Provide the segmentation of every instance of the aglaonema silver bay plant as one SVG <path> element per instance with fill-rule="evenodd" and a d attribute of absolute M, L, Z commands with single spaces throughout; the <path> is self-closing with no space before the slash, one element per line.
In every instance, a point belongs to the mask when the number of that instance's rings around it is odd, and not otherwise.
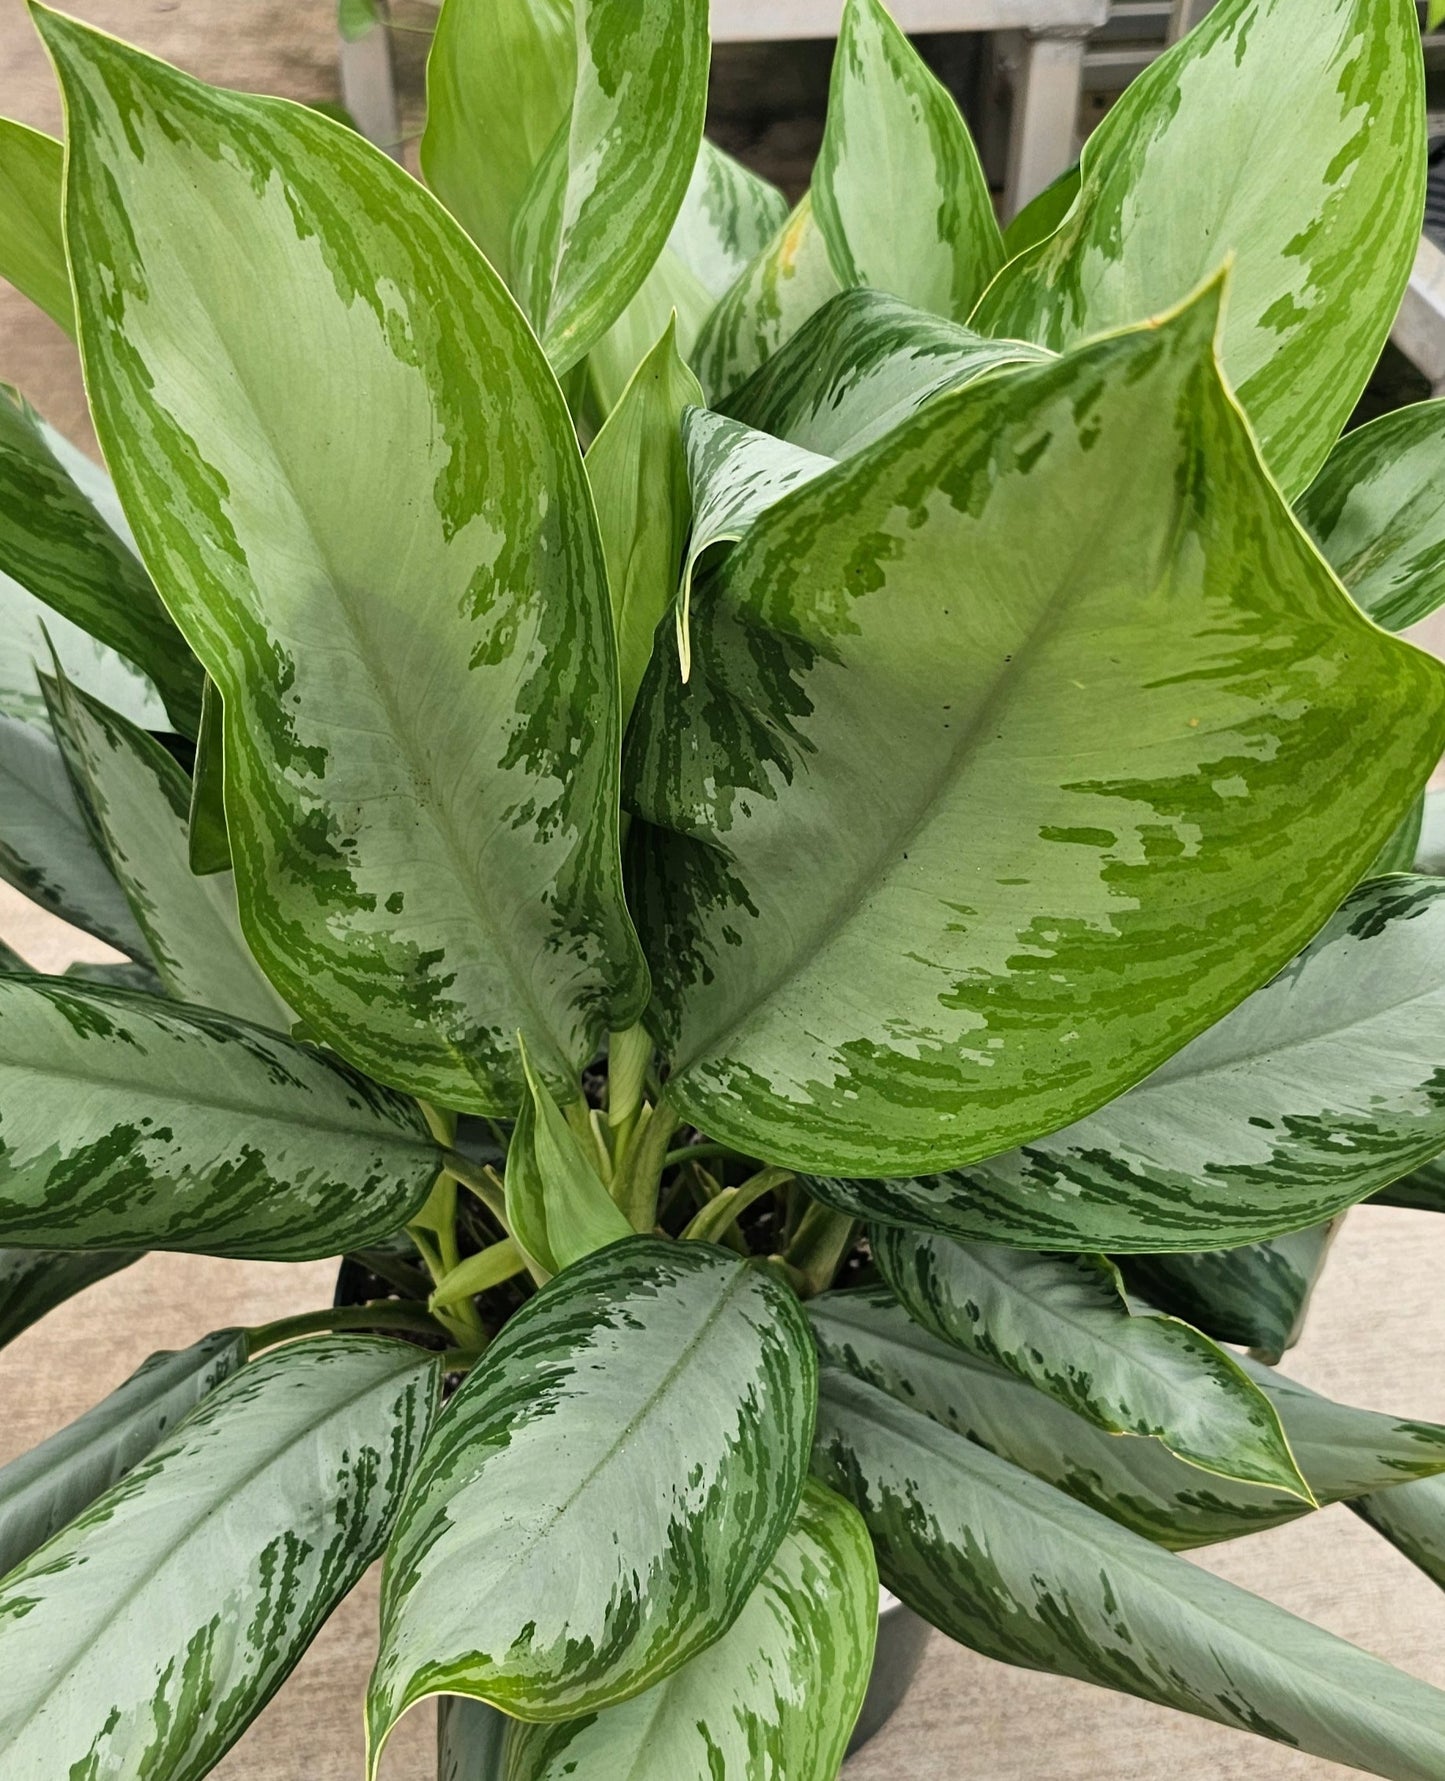
<path fill-rule="evenodd" d="M 705 0 L 445 0 L 430 59 L 421 184 L 341 123 L 293 103 L 217 90 L 56 12 L 34 8 L 65 97 L 66 141 L 0 128 L 0 270 L 75 335 L 107 477 L 13 393 L 0 406 L 0 870 L 25 896 L 112 945 L 124 962 L 44 976 L 7 954 L 0 1004 L 0 1337 L 152 1248 L 287 1261 L 345 1255 L 338 1301 L 261 1328 L 212 1332 L 162 1357 L 0 1477 L 0 1772 L 10 1781 L 208 1774 L 370 1562 L 384 1554 L 379 1656 L 364 1707 L 372 1773 L 406 1710 L 443 1696 L 441 1773 L 454 1781 L 833 1781 L 869 1680 L 882 1582 L 945 1633 L 994 1658 L 1122 1689 L 1398 1781 L 1445 1775 L 1445 1695 L 1178 1557 L 1342 1500 L 1445 1584 L 1445 1429 L 1330 1402 L 1278 1372 L 1341 1214 L 1368 1198 L 1445 1208 L 1445 884 L 1418 847 L 1426 782 L 1445 745 L 1445 669 L 1393 634 L 1445 601 L 1445 409 L 1432 401 L 1342 433 L 1394 318 L 1422 220 L 1425 101 L 1415 12 L 1404 0 L 1226 0 L 1128 89 L 1068 177 L 1001 231 L 962 118 L 877 0 L 847 0 L 812 188 L 796 206 L 702 137 L 709 54 Z"/>

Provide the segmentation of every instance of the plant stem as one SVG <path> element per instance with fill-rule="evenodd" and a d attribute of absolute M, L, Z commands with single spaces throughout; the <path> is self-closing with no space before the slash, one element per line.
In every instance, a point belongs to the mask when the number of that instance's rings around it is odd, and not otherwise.
<path fill-rule="evenodd" d="M 444 1168 L 427 1202 L 408 1227 L 408 1232 L 424 1259 L 436 1285 L 455 1271 L 461 1260 L 456 1229 L 457 1178 L 448 1168 Z M 466 1298 L 446 1310 L 433 1304 L 433 1313 L 449 1333 L 463 1343 L 480 1346 L 486 1342 L 486 1332 L 475 1306 Z"/>
<path fill-rule="evenodd" d="M 663 1162 L 663 1171 L 690 1162 L 719 1159 L 747 1160 L 743 1154 L 721 1143 L 702 1142 L 694 1145 L 687 1145 L 668 1151 Z"/>
<path fill-rule="evenodd" d="M 800 1220 L 795 1234 L 780 1258 L 795 1277 L 799 1297 L 811 1297 L 826 1289 L 853 1244 L 857 1229 L 857 1220 L 813 1200 Z"/>
<path fill-rule="evenodd" d="M 445 1172 L 476 1196 L 505 1230 L 509 1228 L 506 1221 L 505 1194 L 502 1184 L 489 1165 L 478 1165 L 452 1149 L 446 1153 L 443 1162 Z"/>
<path fill-rule="evenodd" d="M 658 1192 L 670 1140 L 679 1123 L 679 1116 L 664 1099 L 654 1105 L 650 1116 L 637 1134 L 631 1153 L 623 1159 L 613 1189 L 614 1198 L 636 1231 L 651 1231 L 656 1223 Z"/>
<path fill-rule="evenodd" d="M 439 1357 L 442 1373 L 468 1372 L 481 1357 L 481 1350 L 458 1347 L 443 1351 Z"/>
<path fill-rule="evenodd" d="M 738 1186 L 726 1188 L 697 1213 L 682 1232 L 682 1239 L 716 1241 L 735 1224 L 736 1219 L 755 1201 L 792 1180 L 792 1172 L 782 1168 L 766 1167 Z"/>
<path fill-rule="evenodd" d="M 328 1307 L 291 1316 L 244 1330 L 249 1356 L 262 1348 L 312 1334 L 352 1330 L 395 1330 L 437 1337 L 444 1334 L 423 1303 L 383 1300 L 360 1306 Z"/>
<path fill-rule="evenodd" d="M 467 1300 L 526 1270 L 527 1264 L 522 1252 L 511 1238 L 507 1238 L 463 1260 L 438 1283 L 428 1303 L 434 1309 Z"/>

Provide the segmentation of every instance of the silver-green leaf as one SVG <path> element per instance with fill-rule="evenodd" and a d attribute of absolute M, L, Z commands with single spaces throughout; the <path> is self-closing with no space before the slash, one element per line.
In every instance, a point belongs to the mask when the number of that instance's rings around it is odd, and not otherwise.
<path fill-rule="evenodd" d="M 1045 362 L 1051 355 L 1027 343 L 992 339 L 952 322 L 922 312 L 877 291 L 856 288 L 833 297 L 803 323 L 796 334 L 726 401 L 726 411 L 749 425 L 821 455 L 842 459 L 866 448 L 940 394 L 1007 366 Z"/>
<path fill-rule="evenodd" d="M 466 1693 L 526 1719 L 564 1720 L 614 1704 L 663 1679 L 723 1634 L 736 1619 L 790 1527 L 800 1498 L 813 1419 L 817 1362 L 798 1302 L 766 1274 L 719 1247 L 635 1237 L 574 1264 L 511 1319 L 449 1405 L 411 1490 L 389 1552 L 383 1585 L 381 1650 L 367 1702 L 372 1770 L 390 1729 L 408 1706 L 433 1693 Z"/>
<path fill-rule="evenodd" d="M 1358 604 L 1387 630 L 1400 631 L 1428 616 L 1445 601 L 1445 401 L 1436 400 L 1399 409 L 1346 434 L 1332 450 L 1322 469 L 1295 504 L 1298 514 Z"/>
<path fill-rule="evenodd" d="M 646 981 L 619 888 L 616 809 L 617 687 L 603 561 L 576 443 L 558 387 L 514 303 L 459 227 L 384 154 L 308 108 L 214 90 L 57 14 L 37 16 L 61 73 L 72 121 L 66 206 L 90 396 L 99 432 L 151 574 L 223 696 L 226 806 L 244 926 L 269 978 L 314 1031 L 368 1072 L 456 1108 L 510 1115 L 521 1089 L 513 1035 L 520 1028 L 545 1079 L 567 1092 L 607 1026 L 629 1025 L 645 999 Z"/>
<path fill-rule="evenodd" d="M 591 1781 L 702 1781 L 706 1777 L 775 1777 L 782 1781 L 835 1781 L 869 1680 L 878 1623 L 877 1571 L 867 1530 L 851 1505 L 810 1479 L 793 1525 L 730 1630 L 665 1682 L 595 1716 L 554 1725 L 511 1723 L 506 1739 L 505 1781 L 559 1781 L 584 1774 Z"/>
<path fill-rule="evenodd" d="M 655 659 L 628 733 L 633 901 L 654 971 L 653 1025 L 671 1060 L 668 1096 L 692 1123 L 740 1149 L 818 1174 L 900 1175 L 990 1157 L 1093 1111 L 1212 1023 L 1285 964 L 1356 882 L 1445 747 L 1445 668 L 1372 627 L 1355 609 L 1279 500 L 1216 366 L 1217 285 L 1166 320 L 954 392 L 767 511 L 709 579 L 707 599 L 693 602 L 693 676 L 687 686 Z M 1288 1226 L 1251 1193 L 1237 1238 L 1208 1228 L 1203 1189 L 1169 1196 L 1181 1247 L 1242 1240 Z M 1110 1247 L 1041 1195 L 1039 1213 L 999 1232 L 1030 1247 Z M 1168 1247 L 1143 1205 L 1130 1248 Z M 918 1196 L 905 1188 L 881 1218 L 910 1223 Z M 1422 1077 L 1412 1072 L 1409 1117 L 1422 1113 Z M 1316 1192 L 1300 1224 L 1328 1215 Z M 967 1234 L 992 1235 L 981 1209 Z"/>
<path fill-rule="evenodd" d="M 399 1228 L 426 1200 L 441 1157 L 414 1103 L 364 1078 L 327 1055 L 209 1011 L 64 979 L 0 977 L 0 1242 L 38 1248 L 112 1249 L 129 1245 L 291 1261 L 326 1256 L 379 1240 Z"/>
<path fill-rule="evenodd" d="M 193 737 L 199 724 L 202 675 L 199 666 L 126 540 L 117 534 L 57 456 L 38 416 L 12 392 L 0 385 L 0 568 L 46 605 L 135 666 L 160 692 L 174 728 Z"/>
<path fill-rule="evenodd" d="M 950 1636 L 996 1659 L 1086 1680 L 1277 1740 L 1297 1749 L 1400 1781 L 1434 1781 L 1445 1765 L 1445 1694 L 1166 1551 L 860 1381 L 827 1369 L 822 1383 L 815 1471 L 859 1506 L 873 1536 L 884 1584 Z"/>
<path fill-rule="evenodd" d="M 439 1380 L 434 1359 L 413 1347 L 373 1338 L 334 1336 L 292 1345 L 252 1363 L 204 1399 L 162 1446 L 0 1584 L 0 1769 L 11 1776 L 162 1776 L 168 1781 L 196 1781 L 208 1774 L 289 1672 L 328 1615 L 381 1549 L 435 1412 Z"/>
<path fill-rule="evenodd" d="M 1203 1475 L 1156 1442 L 1121 1440 L 1075 1414 L 1018 1376 L 933 1337 L 912 1321 L 884 1287 L 826 1293 L 809 1303 L 808 1311 L 824 1364 L 839 1367 L 1158 1544 L 1182 1551 L 1297 1520 L 1312 1509 L 1298 1494 Z M 1240 1363 L 1277 1410 L 1299 1465 L 1318 1504 L 1332 1503 L 1445 1471 L 1445 1428 L 1332 1402 L 1247 1359 Z"/>
<path fill-rule="evenodd" d="M 98 1281 L 133 1264 L 144 1253 L 140 1249 L 83 1251 L 0 1248 L 0 1348 L 62 1303 Z"/>
<path fill-rule="evenodd" d="M 1236 1246 L 1321 1222 L 1385 1186 L 1445 1149 L 1445 1084 L 1439 1064 L 1439 1012 L 1445 1005 L 1445 881 L 1396 875 L 1360 886 L 1291 965 L 1134 1088 L 1089 1117 L 965 1170 L 909 1180 L 815 1180 L 812 1191 L 854 1215 L 1024 1246 L 1140 1252 Z"/>
<path fill-rule="evenodd" d="M 44 909 L 139 960 L 148 957 L 147 942 L 80 805 L 59 748 L 50 733 L 0 712 L 0 877 Z"/>
<path fill-rule="evenodd" d="M 57 735 L 71 764 L 84 805 L 99 826 L 108 861 L 126 893 L 162 982 L 173 996 L 281 1031 L 289 1030 L 293 1016 L 258 968 L 239 928 L 233 880 L 228 872 L 198 878 L 191 869 L 189 855 L 190 784 L 172 756 L 154 739 L 75 687 L 52 682 Z"/>
<path fill-rule="evenodd" d="M 1276 1360 L 1299 1340 L 1309 1300 L 1341 1220 L 1332 1219 L 1260 1243 L 1205 1252 L 1126 1256 L 1120 1261 L 1126 1282 L 1146 1299 L 1198 1326 L 1216 1339 L 1254 1349 Z"/>
<path fill-rule="evenodd" d="M 1221 345 L 1225 371 L 1261 441 L 1265 460 L 1288 495 L 1296 495 L 1313 479 L 1349 415 L 1389 333 L 1416 254 L 1424 199 L 1424 84 L 1415 7 L 1403 0 L 1221 0 L 1194 31 L 1147 67 L 1084 146 L 1081 191 L 1055 233 L 1007 265 L 983 299 L 973 325 L 1056 348 L 1148 318 L 1182 299 L 1231 255 L 1234 271 Z"/>
<path fill-rule="evenodd" d="M 964 322 L 1004 260 L 1003 243 L 985 175 L 958 107 L 879 0 L 845 0 L 832 74 L 825 131 L 811 182 L 816 215 L 836 275 L 844 286 L 865 286 L 892 293 L 923 310 Z"/>
<path fill-rule="evenodd" d="M 1103 1256 L 1043 1254 L 881 1226 L 872 1231 L 872 1247 L 881 1272 L 911 1315 L 934 1334 L 1017 1375 L 1107 1433 L 1155 1438 L 1177 1457 L 1211 1474 L 1311 1498 L 1274 1408 L 1234 1358 L 1186 1322 L 1129 1307 L 1116 1268 Z"/>
<path fill-rule="evenodd" d="M 187 1349 L 151 1355 L 134 1374 L 93 1408 L 30 1451 L 0 1469 L 0 1576 L 10 1571 L 145 1458 L 180 1419 L 223 1380 L 232 1375 L 247 1359 L 246 1339 L 241 1331 L 227 1329 L 208 1336 Z"/>
<path fill-rule="evenodd" d="M 814 216 L 811 195 L 806 194 L 714 308 L 701 331 L 691 361 L 712 403 L 720 405 L 796 333 L 805 320 L 842 288 L 830 263 L 825 240 Z"/>
<path fill-rule="evenodd" d="M 705 111 L 709 44 L 706 0 L 654 0 L 644 8 L 629 0 L 576 0 L 576 86 L 568 116 L 539 160 L 514 217 L 510 254 L 517 290 L 558 375 L 577 363 L 620 315 L 662 250 L 697 164 Z"/>

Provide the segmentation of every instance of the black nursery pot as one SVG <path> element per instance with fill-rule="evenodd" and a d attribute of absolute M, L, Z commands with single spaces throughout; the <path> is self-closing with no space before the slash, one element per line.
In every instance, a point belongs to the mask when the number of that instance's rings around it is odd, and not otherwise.
<path fill-rule="evenodd" d="M 920 1667 L 929 1631 L 928 1624 L 895 1598 L 885 1593 L 881 1601 L 875 1662 L 858 1721 L 847 1751 L 850 1756 L 881 1730 L 901 1704 Z"/>

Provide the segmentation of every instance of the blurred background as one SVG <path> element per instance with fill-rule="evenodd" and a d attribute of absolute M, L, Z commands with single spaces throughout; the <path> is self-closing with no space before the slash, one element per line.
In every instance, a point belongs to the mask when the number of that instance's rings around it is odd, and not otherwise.
<path fill-rule="evenodd" d="M 1100 1690 L 991 1663 L 934 1636 L 920 1679 L 892 1726 L 847 1767 L 844 1781 L 1037 1781 L 1156 1781 L 1165 1773 L 1187 1781 L 1327 1781 L 1348 1771 Z M 1197 0 L 900 0 L 893 9 L 965 110 L 1004 214 L 1066 167 L 1124 87 L 1203 6 Z M 330 0 L 64 0 L 66 9 L 211 81 L 348 111 L 413 170 L 424 109 L 424 65 L 437 8 L 423 0 L 348 0 L 346 41 Z M 289 1266 L 154 1255 L 74 1299 L 0 1353 L 0 1464 L 39 1441 L 113 1389 L 152 1349 L 181 1346 L 226 1323 L 254 1323 L 330 1301 L 336 1263 Z M 1284 1369 L 1315 1388 L 1352 1403 L 1445 1422 L 1444 1222 L 1428 1214 L 1368 1206 L 1349 1215 L 1316 1294 L 1308 1331 Z M 1200 1563 L 1439 1685 L 1445 1685 L 1445 1596 L 1342 1507 L 1198 1556 Z M 708 133 L 796 199 L 806 187 L 823 126 L 838 0 L 714 0 L 715 56 Z M 361 1774 L 361 1696 L 374 1649 L 375 1577 L 340 1609 L 273 1705 L 216 1773 L 233 1781 L 350 1781 Z M 1360 420 L 1445 389 L 1445 175 L 1443 165 L 1439 241 L 1425 237 L 1401 319 L 1355 418 Z M 73 342 L 36 309 L 0 282 L 0 381 L 13 384 L 61 431 L 95 454 Z M 53 77 L 20 0 L 0 0 L 0 112 L 56 134 L 62 126 Z M 39 969 L 116 956 L 0 886 L 0 933 Z M 432 1713 L 420 1708 L 406 1719 L 387 1752 L 384 1781 L 433 1781 Z M 1433 135 L 1445 135 L 1445 34 L 1425 37 Z M 1414 634 L 1445 656 L 1445 613 Z"/>

